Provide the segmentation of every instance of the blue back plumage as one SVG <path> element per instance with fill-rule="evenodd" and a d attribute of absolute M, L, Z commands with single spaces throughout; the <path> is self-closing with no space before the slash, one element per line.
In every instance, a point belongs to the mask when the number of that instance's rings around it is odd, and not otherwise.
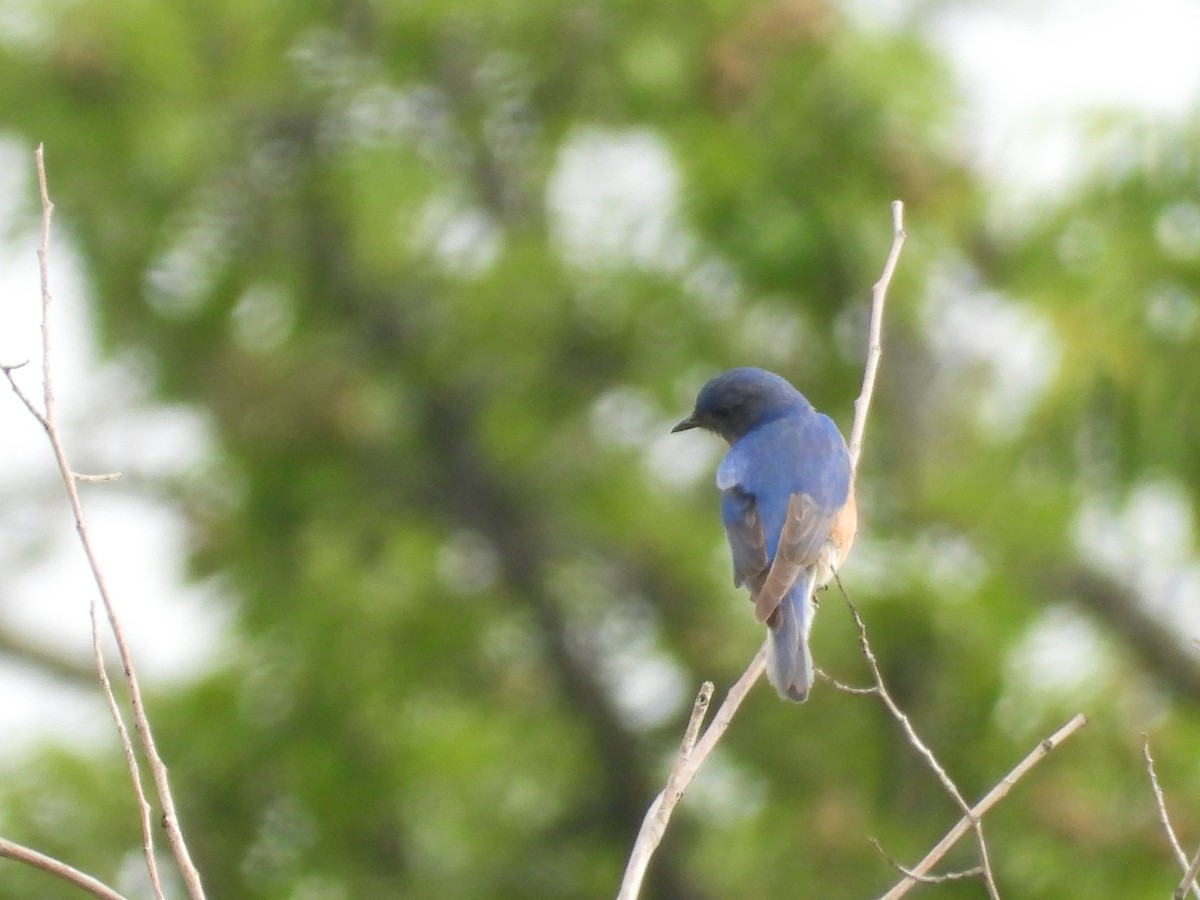
<path fill-rule="evenodd" d="M 722 521 L 728 527 L 744 514 L 735 491 L 754 497 L 766 541 L 768 562 L 773 560 L 791 494 L 798 493 L 808 494 L 817 506 L 832 513 L 845 503 L 850 487 L 850 466 L 848 454 L 835 423 L 806 404 L 804 408 L 798 408 L 779 417 L 754 426 L 733 443 L 717 471 L 717 486 L 722 492 Z"/>

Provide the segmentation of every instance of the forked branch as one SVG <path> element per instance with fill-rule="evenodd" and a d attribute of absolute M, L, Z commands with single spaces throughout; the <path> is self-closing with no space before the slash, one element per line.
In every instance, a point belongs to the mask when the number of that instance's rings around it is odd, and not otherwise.
<path fill-rule="evenodd" d="M 1087 723 L 1086 715 L 1078 714 L 1056 732 L 1042 741 L 971 809 L 969 816 L 965 816 L 910 870 L 905 870 L 905 878 L 885 894 L 881 900 L 894 900 L 903 896 L 940 861 L 949 850 L 998 802 L 1005 797 L 1016 783 L 1031 769 L 1064 741 Z"/>

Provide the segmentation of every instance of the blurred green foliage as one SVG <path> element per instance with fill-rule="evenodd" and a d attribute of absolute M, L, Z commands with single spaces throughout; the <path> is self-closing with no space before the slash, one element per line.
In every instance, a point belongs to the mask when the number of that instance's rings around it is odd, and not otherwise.
<path fill-rule="evenodd" d="M 911 238 L 891 297 L 885 361 L 860 477 L 862 537 L 846 573 L 895 696 L 968 796 L 979 797 L 1031 746 L 1079 710 L 1093 723 L 1017 788 L 986 823 L 997 877 L 1006 897 L 1165 897 L 1177 879 L 1142 768 L 1139 732 L 1150 729 L 1183 836 L 1200 835 L 1200 664 L 1170 605 L 1197 604 L 1196 594 L 1152 578 L 1157 533 L 1133 512 L 1148 490 L 1196 511 L 1200 203 L 1194 126 L 1166 136 L 1113 125 L 1115 151 L 1061 204 L 1014 230 L 988 227 L 988 192 L 962 160 L 950 73 L 913 32 L 858 29 L 825 0 L 805 2 L 101 2 L 54 0 L 25 10 L 0 59 L 0 128 L 21 143 L 44 141 L 59 220 L 83 258 L 102 346 L 135 362 L 160 399 L 205 410 L 214 439 L 210 460 L 175 497 L 190 521 L 193 575 L 221 584 L 235 623 L 217 669 L 189 688 L 153 697 L 152 712 L 186 829 L 213 898 L 594 897 L 614 894 L 636 826 L 662 780 L 699 681 L 731 684 L 761 639 L 730 579 L 709 476 L 720 449 L 702 436 L 666 436 L 706 376 L 735 363 L 778 369 L 848 430 L 861 372 L 867 298 L 890 239 L 889 200 L 905 199 Z M 644 895 L 651 898 L 872 897 L 897 877 L 867 839 L 904 861 L 919 858 L 958 813 L 878 704 L 821 687 L 802 708 L 757 689 L 673 821 Z M 51 749 L 4 776 L 0 796 L 4 832 L 135 891 L 139 838 L 120 762 Z M 842 599 L 828 592 L 814 638 L 818 664 L 846 681 L 867 678 Z M 1 863 L 4 897 L 75 896 L 38 873 Z M 1191 534 L 1167 536 L 1186 552 L 1164 561 L 1191 578 Z M 970 882 L 922 889 L 931 896 L 981 897 Z M 974 864 L 966 846 L 948 864 Z"/>

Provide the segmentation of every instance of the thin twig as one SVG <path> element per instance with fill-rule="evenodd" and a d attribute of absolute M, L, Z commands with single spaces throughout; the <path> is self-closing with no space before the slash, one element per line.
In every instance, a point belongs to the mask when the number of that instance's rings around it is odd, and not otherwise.
<path fill-rule="evenodd" d="M 634 900 L 638 897 L 647 866 L 664 833 L 674 807 L 727 728 L 740 705 L 765 668 L 766 648 L 764 643 L 722 702 L 710 723 L 690 753 L 677 755 L 667 786 L 652 802 L 644 817 L 628 861 L 617 900 Z M 852 465 L 856 467 L 881 353 L 880 324 L 887 291 L 895 269 L 905 237 L 903 229 L 903 203 L 898 200 L 892 203 L 893 239 L 881 276 L 872 289 L 872 306 L 868 354 L 862 393 L 855 404 L 855 415 L 850 446 Z M 695 721 L 694 709 L 689 731 Z"/>
<path fill-rule="evenodd" d="M 153 843 L 152 808 L 146 797 L 142 782 L 140 769 L 129 734 L 111 685 L 101 646 L 96 606 L 94 600 L 89 607 L 92 628 L 93 650 L 95 665 L 105 698 L 119 736 L 135 796 L 143 838 L 143 851 L 152 889 L 157 900 L 165 900 L 161 885 Z"/>
<path fill-rule="evenodd" d="M 13 372 L 27 365 L 29 360 L 16 364 L 0 366 L 0 370 L 6 377 L 12 390 L 28 411 L 38 422 L 43 428 L 47 427 L 46 419 L 42 413 L 23 390 L 13 376 Z"/>
<path fill-rule="evenodd" d="M 694 704 L 693 708 L 678 755 L 678 760 L 685 760 L 689 758 L 695 747 L 701 727 L 709 707 L 714 689 L 712 682 L 705 681 L 702 685 Z M 675 786 L 673 782 L 677 781 L 680 765 L 677 761 L 668 780 L 668 788 Z"/>
<path fill-rule="evenodd" d="M 908 869 L 888 854 L 877 839 L 870 838 L 871 843 L 879 854 L 894 868 L 907 877 L 922 884 L 940 884 L 980 877 L 983 873 L 982 867 L 978 866 L 960 871 L 948 872 L 937 875 L 924 875 L 918 874 Z"/>
<path fill-rule="evenodd" d="M 0 856 L 21 862 L 46 872 L 72 884 L 102 900 L 128 900 L 124 896 L 93 877 L 84 873 L 61 861 L 15 842 L 0 838 Z"/>
<path fill-rule="evenodd" d="M 1174 855 L 1181 870 L 1185 872 L 1189 869 L 1189 862 L 1186 854 L 1171 824 L 1166 806 L 1165 798 L 1156 771 L 1154 761 L 1151 755 L 1148 734 L 1142 734 L 1143 742 L 1142 750 L 1147 773 L 1156 802 L 1160 822 L 1168 839 Z M 1196 898 L 1200 899 L 1200 887 L 1194 883 L 1194 876 L 1190 887 Z"/>
<path fill-rule="evenodd" d="M 1198 848 L 1189 865 L 1183 877 L 1173 893 L 1173 900 L 1183 900 L 1190 889 L 1195 891 L 1197 887 L 1196 880 L 1200 872 L 1200 848 Z"/>
<path fill-rule="evenodd" d="M 891 206 L 893 225 L 893 239 L 881 275 L 872 288 L 872 306 L 869 328 L 868 349 L 861 392 L 855 403 L 855 416 L 848 447 L 852 467 L 856 472 L 861 452 L 867 417 L 874 390 L 878 368 L 882 353 L 882 318 L 888 290 L 907 236 L 903 221 L 904 203 L 896 199 Z"/>
<path fill-rule="evenodd" d="M 969 821 L 975 833 L 984 883 L 992 900 L 998 900 L 999 895 L 992 870 L 981 820 L 972 813 L 971 808 L 955 784 L 930 748 L 917 733 L 910 720 L 890 695 L 869 642 L 865 625 L 857 609 L 852 602 L 838 578 L 838 583 L 854 621 L 858 634 L 862 654 L 867 662 L 875 684 L 876 692 L 894 719 L 899 723 L 909 743 L 925 760 L 927 765 Z"/>
<path fill-rule="evenodd" d="M 644 818 L 628 862 L 622 882 L 619 898 L 636 897 L 650 860 L 664 833 L 674 808 L 690 780 L 690 775 L 684 780 L 684 769 L 692 758 L 701 726 L 710 704 L 714 688 L 712 682 L 704 682 L 696 698 L 682 743 L 674 759 L 665 787 L 654 800 Z"/>
<path fill-rule="evenodd" d="M 38 251 L 41 284 L 43 408 L 39 411 L 13 379 L 10 367 L 3 369 L 14 391 L 42 426 L 48 436 L 62 479 L 81 544 L 102 602 L 117 649 L 127 684 L 134 723 L 153 778 L 157 794 L 163 810 L 163 825 L 189 895 L 194 900 L 203 900 L 204 893 L 199 873 L 191 859 L 179 825 L 165 765 L 157 749 L 146 713 L 130 650 L 97 556 L 91 542 L 77 488 L 78 479 L 71 468 L 56 425 L 52 356 L 51 306 L 52 302 L 49 279 L 49 242 L 53 205 L 49 197 L 44 162 L 43 146 L 39 145 L 35 154 L 42 218 L 41 239 Z M 147 835 L 145 850 L 149 859 L 153 852 Z"/>
<path fill-rule="evenodd" d="M 888 891 L 880 900 L 896 900 L 906 894 L 917 882 L 916 877 L 926 875 L 944 856 L 991 808 L 1008 794 L 1016 783 L 1053 750 L 1087 723 L 1087 717 L 1078 713 L 1070 721 L 1049 737 L 1043 740 L 972 808 L 969 815 L 962 818 L 910 871 L 908 875 Z"/>
<path fill-rule="evenodd" d="M 699 767 L 711 752 L 728 727 L 740 705 L 765 669 L 766 653 L 765 641 L 747 668 L 731 688 L 699 740 L 686 771 L 686 782 L 681 783 L 681 788 L 691 781 Z"/>
<path fill-rule="evenodd" d="M 42 316 L 41 321 L 42 355 L 43 408 L 39 419 L 50 441 L 71 508 L 78 533 L 117 642 L 132 697 L 136 688 L 136 677 L 98 560 L 92 548 L 76 484 L 77 480 L 69 462 L 57 428 L 56 401 L 53 378 L 52 355 L 53 350 L 51 321 L 52 295 L 49 282 L 49 254 L 50 228 L 54 206 L 49 197 L 45 171 L 43 147 L 39 145 L 35 153 L 42 217 L 41 239 L 37 253 L 40 271 Z M 153 843 L 153 833 L 148 812 L 149 804 L 144 793 L 132 744 L 120 716 L 100 648 L 98 627 L 93 604 L 91 616 L 97 673 L 108 703 L 117 723 L 118 732 L 126 759 L 131 762 L 130 771 L 143 834 L 143 851 L 152 885 L 159 900 L 164 900 L 158 875 Z"/>
<path fill-rule="evenodd" d="M 764 644 L 722 702 L 700 738 L 693 739 L 708 703 L 700 704 L 707 688 L 711 697 L 711 683 L 705 682 L 695 704 L 684 742 L 674 761 L 666 788 L 658 794 L 645 815 L 624 873 L 617 900 L 634 900 L 638 897 L 649 861 L 661 840 L 674 808 L 730 723 L 736 711 L 764 670 L 766 649 Z M 693 746 L 688 747 L 688 740 L 695 740 Z"/>
<path fill-rule="evenodd" d="M 855 686 L 842 682 L 829 674 L 820 668 L 816 668 L 815 672 L 817 676 L 826 680 L 837 690 L 844 693 L 855 695 L 878 695 L 879 689 L 877 685 L 862 687 Z"/>

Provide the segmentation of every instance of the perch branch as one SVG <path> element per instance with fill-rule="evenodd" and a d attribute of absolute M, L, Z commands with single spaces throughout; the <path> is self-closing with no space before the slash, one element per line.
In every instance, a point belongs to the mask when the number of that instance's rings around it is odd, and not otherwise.
<path fill-rule="evenodd" d="M 765 668 L 766 647 L 765 643 L 726 696 L 700 739 L 695 740 L 709 702 L 704 695 L 711 697 L 711 685 L 706 682 L 697 698 L 683 744 L 675 759 L 665 788 L 656 797 L 645 814 L 627 863 L 617 900 L 637 900 L 651 857 L 661 840 L 674 808 L 690 783 L 727 728 L 740 705 Z M 888 289 L 906 236 L 903 227 L 903 202 L 898 200 L 892 202 L 893 239 L 881 276 L 872 288 L 872 303 L 867 356 L 862 392 L 856 402 L 850 449 L 852 465 L 856 468 L 882 349 L 880 337 L 882 315 Z"/>

